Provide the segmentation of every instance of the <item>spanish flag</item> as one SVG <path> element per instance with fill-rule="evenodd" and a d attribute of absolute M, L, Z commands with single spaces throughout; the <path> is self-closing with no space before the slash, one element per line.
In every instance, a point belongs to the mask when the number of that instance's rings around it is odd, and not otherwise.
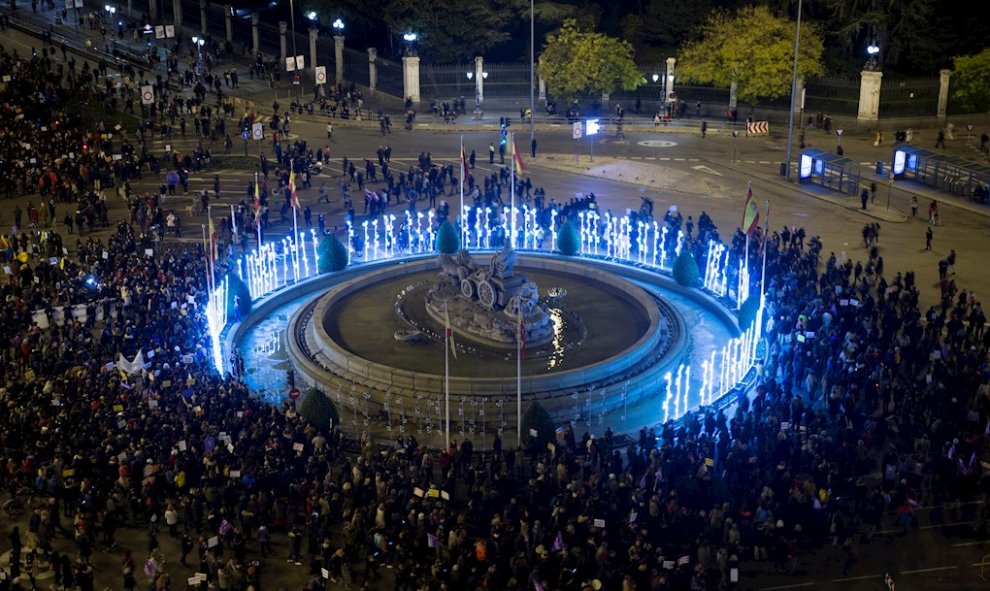
<path fill-rule="evenodd" d="M 298 210 L 300 209 L 300 205 L 297 192 L 295 181 L 295 175 L 294 168 L 290 170 L 288 185 L 290 192 L 290 202 L 293 209 Z"/>
<path fill-rule="evenodd" d="M 444 310 L 445 332 L 445 339 L 449 345 L 452 354 L 455 359 L 457 359 L 456 347 L 455 345 L 454 336 L 450 322 L 446 303 Z"/>
<path fill-rule="evenodd" d="M 747 196 L 744 209 L 741 227 L 747 236 L 751 235 L 759 225 L 760 217 L 759 209 L 752 192 L 752 187 L 750 181 L 748 188 Z"/>
<path fill-rule="evenodd" d="M 518 151 L 514 137 L 513 136 L 512 147 L 512 157 L 513 163 L 515 170 L 517 176 L 525 174 L 525 165 Z"/>

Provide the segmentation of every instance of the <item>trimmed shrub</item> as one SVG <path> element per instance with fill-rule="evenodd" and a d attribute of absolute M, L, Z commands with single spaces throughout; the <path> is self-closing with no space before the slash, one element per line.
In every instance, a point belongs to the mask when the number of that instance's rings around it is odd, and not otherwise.
<path fill-rule="evenodd" d="M 700 283 L 700 273 L 698 265 L 696 261 L 688 248 L 683 248 L 674 263 L 672 274 L 674 279 L 681 285 L 688 287 L 697 287 Z"/>
<path fill-rule="evenodd" d="M 349 259 L 347 248 L 336 236 L 329 234 L 324 236 L 319 245 L 317 250 L 318 258 L 318 269 L 320 273 L 336 272 L 344 269 L 348 265 Z"/>
<path fill-rule="evenodd" d="M 532 402 L 526 411 L 522 418 L 522 422 L 523 440 L 527 448 L 531 448 L 535 445 L 537 450 L 541 451 L 545 449 L 548 443 L 554 442 L 555 433 L 553 421 L 546 409 L 538 402 Z M 531 434 L 531 429 L 535 429 L 537 434 L 534 438 Z"/>
<path fill-rule="evenodd" d="M 314 388 L 309 390 L 307 394 L 300 404 L 298 412 L 315 428 L 320 431 L 325 433 L 329 433 L 333 425 L 340 425 L 340 420 L 339 415 L 335 406 L 328 396 Z"/>
<path fill-rule="evenodd" d="M 435 244 L 436 251 L 440 253 L 454 255 L 460 250 L 460 238 L 456 229 L 449 220 L 445 220 L 439 228 L 436 235 Z"/>
<path fill-rule="evenodd" d="M 745 332 L 752 324 L 756 318 L 756 314 L 759 308 L 760 300 L 759 293 L 750 296 L 743 302 L 738 312 L 738 321 L 741 330 Z"/>
<path fill-rule="evenodd" d="M 574 256 L 580 252 L 581 242 L 581 237 L 578 228 L 568 219 L 559 229 L 556 236 L 557 242 L 557 248 L 563 256 Z"/>
<path fill-rule="evenodd" d="M 252 302 L 250 292 L 247 286 L 235 272 L 228 272 L 226 276 L 228 288 L 227 291 L 227 297 L 228 323 L 232 320 L 240 321 L 249 313 L 252 307 Z M 237 304 L 237 309 L 235 309 L 235 301 Z"/>

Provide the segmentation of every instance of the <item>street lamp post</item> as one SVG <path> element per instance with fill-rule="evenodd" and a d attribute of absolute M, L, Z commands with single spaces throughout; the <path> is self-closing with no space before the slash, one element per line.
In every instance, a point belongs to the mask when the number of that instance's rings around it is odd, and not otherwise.
<path fill-rule="evenodd" d="M 659 83 L 660 77 L 661 76 L 657 73 L 653 73 L 651 76 L 652 81 L 656 84 Z M 661 86 L 660 90 L 660 94 L 661 108 L 662 110 L 663 98 L 663 90 Z"/>
<path fill-rule="evenodd" d="M 534 90 L 535 78 L 534 74 L 535 66 L 535 29 L 534 6 L 534 0 L 530 0 L 530 86 L 530 128 L 531 146 L 535 141 L 535 97 Z"/>
<path fill-rule="evenodd" d="M 197 36 L 193 36 L 192 39 L 193 44 L 196 48 L 197 52 L 197 76 L 202 75 L 203 68 L 202 59 L 202 54 L 201 47 L 205 44 L 205 40 Z"/>
<path fill-rule="evenodd" d="M 785 166 L 785 177 L 789 179 L 791 175 L 790 166 L 792 151 L 794 127 L 794 112 L 797 89 L 797 74 L 802 7 L 803 0 L 798 0 L 798 5 L 792 73 L 791 98 L 790 102 L 789 117 L 788 136 Z"/>
<path fill-rule="evenodd" d="M 297 54 L 295 25 L 294 4 L 294 0 L 290 0 L 290 16 L 292 40 L 292 51 L 293 59 L 295 62 Z M 294 77 L 299 77 L 299 69 L 297 63 L 294 72 Z M 301 98 L 301 76 L 300 78 L 299 90 Z"/>
<path fill-rule="evenodd" d="M 868 60 L 865 69 L 873 71 L 879 70 L 878 55 L 881 50 L 874 39 L 867 48 Z"/>
<path fill-rule="evenodd" d="M 335 82 L 340 83 L 343 79 L 343 59 L 344 37 L 344 32 L 345 24 L 339 17 L 331 24 L 334 31 L 335 67 Z"/>

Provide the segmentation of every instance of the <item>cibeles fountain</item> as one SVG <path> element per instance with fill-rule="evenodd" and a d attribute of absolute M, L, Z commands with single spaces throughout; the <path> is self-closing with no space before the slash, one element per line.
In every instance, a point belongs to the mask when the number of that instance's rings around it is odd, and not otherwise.
<path fill-rule="evenodd" d="M 424 307 L 435 322 L 446 323 L 448 318 L 451 325 L 468 339 L 494 349 L 516 348 L 520 340 L 531 347 L 543 345 L 550 341 L 554 333 L 554 324 L 546 302 L 541 302 L 538 293 L 538 286 L 524 275 L 514 273 L 517 253 L 507 247 L 491 257 L 489 265 L 476 265 L 468 251 L 462 250 L 455 256 L 441 254 L 437 262 L 442 270 L 438 280 L 426 294 Z"/>
<path fill-rule="evenodd" d="M 525 405 L 536 399 L 553 414 L 569 417 L 578 396 L 595 393 L 595 413 L 630 407 L 646 396 L 655 396 L 665 373 L 680 364 L 691 349 L 684 317 L 667 298 L 618 272 L 630 271 L 582 259 L 537 253 L 521 255 L 508 248 L 475 257 L 464 250 L 454 255 L 426 256 L 375 266 L 339 281 L 302 303 L 288 318 L 286 348 L 297 378 L 345 402 L 351 394 L 375 416 L 386 406 L 392 411 L 401 403 L 408 412 L 418 399 L 436 400 L 445 395 L 444 330 L 449 317 L 457 357 L 449 361 L 450 396 L 469 405 L 498 399 L 514 411 L 517 394 Z M 520 317 L 526 346 L 517 360 Z"/>

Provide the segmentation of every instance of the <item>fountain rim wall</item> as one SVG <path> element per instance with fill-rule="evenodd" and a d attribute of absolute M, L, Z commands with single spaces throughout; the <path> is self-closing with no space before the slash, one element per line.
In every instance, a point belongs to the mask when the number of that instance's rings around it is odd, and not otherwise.
<path fill-rule="evenodd" d="M 324 319 L 329 310 L 338 302 L 373 284 L 403 276 L 433 269 L 436 261 L 425 259 L 401 266 L 379 269 L 339 284 L 319 298 L 311 316 L 306 313 L 308 306 L 297 311 L 289 321 L 288 335 L 299 334 L 299 323 L 304 315 L 308 318 L 304 334 L 309 351 L 315 355 L 318 367 L 331 367 L 338 378 L 357 383 L 372 382 L 381 390 L 396 388 L 432 393 L 443 392 L 444 375 L 398 368 L 367 359 L 348 350 L 334 341 L 325 328 Z M 649 326 L 635 343 L 599 361 L 574 369 L 522 378 L 522 392 L 529 394 L 575 388 L 630 369 L 645 359 L 659 346 L 662 335 L 660 306 L 665 306 L 678 325 L 673 332 L 676 338 L 662 358 L 663 362 L 683 348 L 686 341 L 683 319 L 669 304 L 657 303 L 644 288 L 601 269 L 586 266 L 570 259 L 552 258 L 533 258 L 521 253 L 516 267 L 525 270 L 539 270 L 566 274 L 578 279 L 586 277 L 619 290 L 624 297 L 638 304 L 649 321 Z M 516 391 L 516 377 L 483 378 L 450 376 L 450 390 L 466 394 L 507 393 Z M 290 356 L 294 362 L 301 358 L 314 362 L 289 339 Z"/>

